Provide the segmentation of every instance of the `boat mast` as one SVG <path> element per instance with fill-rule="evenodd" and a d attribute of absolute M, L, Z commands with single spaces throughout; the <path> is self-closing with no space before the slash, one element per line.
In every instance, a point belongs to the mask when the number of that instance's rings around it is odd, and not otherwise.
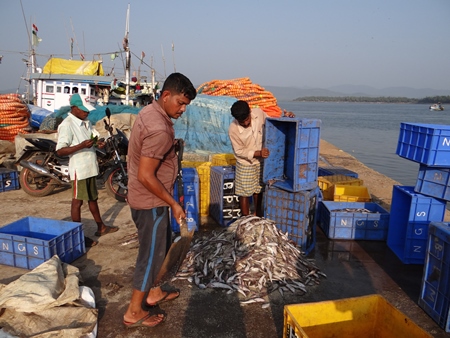
<path fill-rule="evenodd" d="M 34 48 L 32 48 L 31 51 L 30 60 L 31 58 L 31 74 L 27 74 L 28 78 L 29 80 L 32 74 L 36 72 L 36 56 Z M 33 105 L 36 105 L 37 103 L 37 84 L 35 79 L 32 79 L 31 81 L 31 85 L 32 89 L 31 91 L 32 93 Z M 27 99 L 29 103 L 29 96 Z"/>
<path fill-rule="evenodd" d="M 153 99 L 156 99 L 155 81 L 155 71 L 152 66 L 151 71 L 152 77 L 151 81 L 151 85 L 152 91 Z"/>
<path fill-rule="evenodd" d="M 129 101 L 130 85 L 130 79 L 131 57 L 131 53 L 128 44 L 129 24 L 130 4 L 128 4 L 127 14 L 126 21 L 125 36 L 123 40 L 123 47 L 126 53 L 126 64 L 125 66 L 126 76 L 125 80 L 126 84 L 126 103 L 127 105 Z"/>
<path fill-rule="evenodd" d="M 23 7 L 22 0 L 20 1 L 24 22 L 28 36 L 29 53 L 29 57 L 28 62 L 26 59 L 27 72 L 27 77 L 25 80 L 27 84 L 26 87 L 26 98 L 27 102 L 30 102 L 30 83 L 31 85 L 31 94 L 33 97 L 33 104 L 36 104 L 37 84 L 35 79 L 30 80 L 31 77 L 30 74 L 36 72 L 36 55 L 35 51 L 34 46 L 38 44 L 40 40 L 37 36 L 33 35 L 34 25 L 30 25 L 30 30 L 29 30 Z"/>
<path fill-rule="evenodd" d="M 174 44 L 172 40 L 172 56 L 173 62 L 174 72 L 176 72 L 175 58 L 174 49 Z"/>

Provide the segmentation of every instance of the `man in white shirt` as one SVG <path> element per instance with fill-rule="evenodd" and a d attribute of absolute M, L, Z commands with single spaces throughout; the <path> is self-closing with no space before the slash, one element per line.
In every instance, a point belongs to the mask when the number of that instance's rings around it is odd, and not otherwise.
<path fill-rule="evenodd" d="M 269 157 L 269 150 L 262 147 L 263 136 L 265 120 L 267 116 L 265 112 L 259 108 L 251 109 L 246 101 L 240 100 L 234 103 L 231 108 L 231 114 L 235 119 L 230 125 L 228 131 L 236 161 L 235 186 L 235 193 L 239 198 L 241 213 L 244 216 L 249 215 L 250 212 L 249 199 L 253 195 L 253 199 L 256 215 L 262 217 L 262 193 L 263 189 L 262 174 L 262 159 Z"/>
<path fill-rule="evenodd" d="M 107 226 L 103 223 L 97 202 L 98 194 L 96 183 L 96 178 L 99 172 L 98 164 L 94 144 L 95 140 L 91 137 L 93 130 L 91 123 L 87 118 L 90 111 L 94 110 L 95 108 L 83 100 L 79 94 L 73 94 L 70 99 L 71 111 L 58 128 L 58 141 L 56 149 L 58 156 L 69 156 L 69 172 L 72 185 L 72 190 L 71 217 L 73 222 L 81 222 L 81 207 L 84 200 L 88 201 L 89 209 L 97 225 L 97 229 L 96 236 L 101 236 L 118 231 L 118 227 Z M 86 246 L 95 246 L 97 242 L 85 237 L 86 242 Z M 100 148 L 104 147 L 105 143 L 97 140 L 97 146 Z"/>

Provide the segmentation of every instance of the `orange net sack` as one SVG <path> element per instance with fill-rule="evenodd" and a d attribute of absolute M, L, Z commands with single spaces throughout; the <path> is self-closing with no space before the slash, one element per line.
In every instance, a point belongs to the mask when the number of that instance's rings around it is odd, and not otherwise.
<path fill-rule="evenodd" d="M 18 94 L 4 94 L 0 96 L 0 140 L 4 140 L 14 142 L 15 136 L 19 133 L 27 133 L 30 127 L 29 120 L 31 115 L 27 105 L 23 103 Z"/>
<path fill-rule="evenodd" d="M 243 100 L 247 102 L 251 108 L 260 107 L 269 117 L 280 117 L 282 113 L 281 108 L 277 106 L 277 101 L 273 94 L 257 84 L 252 83 L 250 79 L 246 77 L 242 78 L 238 78 L 229 80 L 214 80 L 204 83 L 197 88 L 197 93 L 215 96 L 229 96 L 234 97 L 239 100 Z"/>

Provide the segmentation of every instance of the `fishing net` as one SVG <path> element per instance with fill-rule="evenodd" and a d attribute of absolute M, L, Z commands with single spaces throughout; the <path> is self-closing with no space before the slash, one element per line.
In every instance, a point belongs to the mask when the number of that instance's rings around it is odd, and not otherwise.
<path fill-rule="evenodd" d="M 29 120 L 31 115 L 28 106 L 23 102 L 18 94 L 4 94 L 0 96 L 0 140 L 4 140 L 14 142 L 15 136 L 19 133 L 26 133 L 31 130 Z"/>
<path fill-rule="evenodd" d="M 254 84 L 249 78 L 245 77 L 243 78 L 239 78 L 228 80 L 214 80 L 201 84 L 197 90 L 199 94 L 203 94 L 215 96 L 230 96 L 247 102 L 251 108 L 261 108 L 269 117 L 280 117 L 282 113 L 281 108 L 277 105 L 277 101 L 273 94 L 257 84 Z"/>

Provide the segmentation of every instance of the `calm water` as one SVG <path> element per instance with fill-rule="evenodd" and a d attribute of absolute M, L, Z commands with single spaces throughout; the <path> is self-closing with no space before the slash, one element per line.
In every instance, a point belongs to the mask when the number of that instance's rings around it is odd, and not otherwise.
<path fill-rule="evenodd" d="M 415 185 L 420 164 L 398 156 L 396 150 L 401 122 L 422 123 L 450 125 L 450 111 L 434 112 L 428 110 L 429 105 L 395 104 L 369 104 L 347 103 L 324 103 L 281 101 L 277 103 L 282 108 L 292 111 L 298 116 L 306 118 L 316 118 L 322 120 L 321 131 L 321 138 L 349 153 L 367 166 L 399 182 L 403 185 Z"/>

